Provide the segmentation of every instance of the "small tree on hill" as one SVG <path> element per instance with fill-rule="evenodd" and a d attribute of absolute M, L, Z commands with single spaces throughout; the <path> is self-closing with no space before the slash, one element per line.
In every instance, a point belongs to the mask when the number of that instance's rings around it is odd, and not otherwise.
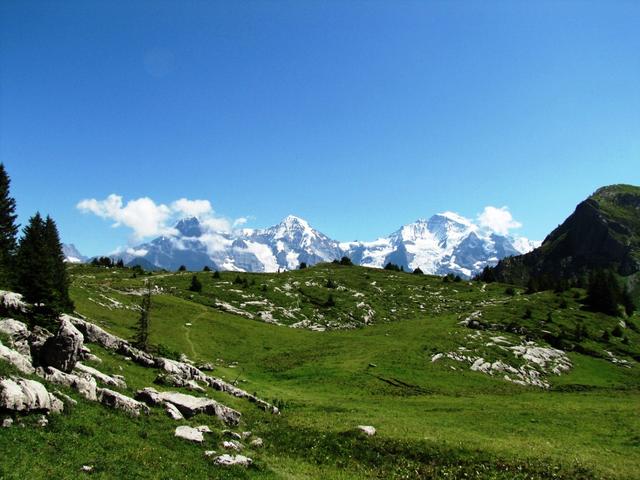
<path fill-rule="evenodd" d="M 423 275 L 424 274 L 422 270 L 421 271 L 420 267 L 418 267 L 413 270 L 413 274 L 419 275 Z"/>
<path fill-rule="evenodd" d="M 47 216 L 44 226 L 44 239 L 48 252 L 49 260 L 51 267 L 51 271 L 53 291 L 53 308 L 58 312 L 72 312 L 75 307 L 69 295 L 69 285 L 70 283 L 65 262 L 65 258 L 56 223 L 50 216 Z"/>
<path fill-rule="evenodd" d="M 325 301 L 325 306 L 330 307 L 331 307 L 335 306 L 335 302 L 334 298 L 332 294 L 330 294 L 326 302 Z"/>
<path fill-rule="evenodd" d="M 335 282 L 330 278 L 329 278 L 326 283 L 326 288 L 333 289 L 335 289 L 337 286 Z"/>
<path fill-rule="evenodd" d="M 178 272 L 185 272 L 187 270 L 185 265 L 180 265 L 178 269 Z"/>
<path fill-rule="evenodd" d="M 117 264 L 116 262 L 116 267 L 119 268 L 123 268 L 125 267 L 123 259 L 118 259 Z"/>
<path fill-rule="evenodd" d="M 136 333 L 134 341 L 135 345 L 140 349 L 144 351 L 148 351 L 149 347 L 148 341 L 149 337 L 150 322 L 151 302 L 152 289 L 150 283 L 146 283 L 147 288 L 146 292 L 143 294 L 141 304 L 141 313 L 136 325 Z"/>
<path fill-rule="evenodd" d="M 191 283 L 189 287 L 189 290 L 194 292 L 198 292 L 198 293 L 202 291 L 202 283 L 201 283 L 196 275 L 193 275 L 191 279 Z"/>
<path fill-rule="evenodd" d="M 307 264 L 306 262 L 301 262 L 299 265 L 299 269 L 302 270 L 302 269 L 306 269 L 308 265 Z"/>
<path fill-rule="evenodd" d="M 203 268 L 203 272 L 210 272 L 211 270 L 211 268 L 207 265 L 206 264 Z"/>
<path fill-rule="evenodd" d="M 221 277 L 220 273 L 217 269 L 213 274 L 213 278 L 216 279 L 220 279 Z"/>
<path fill-rule="evenodd" d="M 15 213 L 16 204 L 14 199 L 10 195 L 10 179 L 5 169 L 4 165 L 0 162 L 0 286 L 10 287 L 14 280 L 13 270 L 17 244 L 17 238 L 18 226 L 15 222 L 17 217 Z"/>
<path fill-rule="evenodd" d="M 343 256 L 340 261 L 340 265 L 347 266 L 353 266 L 353 264 L 352 260 L 348 257 L 347 256 Z"/>

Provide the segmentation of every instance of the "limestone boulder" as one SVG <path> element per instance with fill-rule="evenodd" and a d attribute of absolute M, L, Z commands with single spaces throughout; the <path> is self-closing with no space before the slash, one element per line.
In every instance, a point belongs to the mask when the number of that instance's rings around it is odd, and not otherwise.
<path fill-rule="evenodd" d="M 60 326 L 56 334 L 46 340 L 39 352 L 39 363 L 43 366 L 51 366 L 67 373 L 71 372 L 80 358 L 84 341 L 82 333 L 66 318 L 61 318 Z"/>
<path fill-rule="evenodd" d="M 26 356 L 30 356 L 31 353 L 29 345 L 29 339 L 30 333 L 25 323 L 10 318 L 6 319 L 0 320 L 0 331 L 9 337 L 9 347 L 15 350 L 19 353 Z"/>
<path fill-rule="evenodd" d="M 53 395 L 47 391 L 43 384 L 33 380 L 18 378 L 0 378 L 0 409 L 4 409 L 19 412 L 41 411 L 46 412 L 59 413 L 63 411 L 64 407 L 63 403 Z"/>

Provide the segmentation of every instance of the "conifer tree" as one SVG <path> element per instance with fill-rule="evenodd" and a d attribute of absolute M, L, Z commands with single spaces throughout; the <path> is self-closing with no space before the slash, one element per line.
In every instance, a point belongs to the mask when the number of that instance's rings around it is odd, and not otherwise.
<path fill-rule="evenodd" d="M 24 228 L 22 237 L 18 248 L 16 262 L 16 285 L 22 294 L 28 303 L 50 305 L 53 299 L 53 277 L 51 273 L 53 269 L 51 260 L 45 240 L 45 224 L 40 214 L 36 213 L 29 221 L 28 225 Z"/>
<path fill-rule="evenodd" d="M 14 256 L 16 252 L 18 227 L 15 222 L 17 217 L 15 213 L 16 204 L 14 199 L 10 195 L 10 179 L 6 172 L 4 165 L 0 162 L 0 285 L 9 287 L 14 279 L 13 271 L 14 263 Z"/>
<path fill-rule="evenodd" d="M 50 273 L 53 292 L 53 309 L 57 312 L 69 312 L 73 311 L 74 305 L 69 295 L 69 279 L 65 262 L 65 258 L 56 223 L 50 216 L 47 216 L 44 225 L 44 240 L 49 256 L 48 263 L 51 269 Z"/>
<path fill-rule="evenodd" d="M 189 290 L 195 292 L 201 292 L 202 290 L 202 283 L 201 283 L 196 275 L 192 275 L 191 283 L 189 287 Z"/>
<path fill-rule="evenodd" d="M 135 345 L 140 349 L 144 351 L 148 351 L 149 346 L 148 342 L 150 322 L 151 300 L 151 293 L 152 291 L 151 286 L 148 282 L 146 283 L 147 289 L 142 297 L 141 308 L 141 313 L 136 325 L 136 333 L 134 341 Z"/>

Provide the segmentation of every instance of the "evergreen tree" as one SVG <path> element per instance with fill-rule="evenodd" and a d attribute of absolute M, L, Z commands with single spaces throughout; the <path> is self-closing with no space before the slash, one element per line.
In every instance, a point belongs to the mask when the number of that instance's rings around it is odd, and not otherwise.
<path fill-rule="evenodd" d="M 326 283 L 326 288 L 333 289 L 335 289 L 337 286 L 335 282 L 330 278 L 329 278 Z"/>
<path fill-rule="evenodd" d="M 40 304 L 51 305 L 53 290 L 53 277 L 51 273 L 53 269 L 53 263 L 50 258 L 45 240 L 45 224 L 40 214 L 37 213 L 29 219 L 28 225 L 24 228 L 22 237 L 18 248 L 16 260 L 16 285 L 18 289 L 24 296 L 25 301 L 34 304 Z"/>
<path fill-rule="evenodd" d="M 136 326 L 136 334 L 134 342 L 137 347 L 144 351 L 148 351 L 149 346 L 148 343 L 150 322 L 151 300 L 151 285 L 147 282 L 147 290 L 142 297 L 141 308 L 141 313 Z"/>
<path fill-rule="evenodd" d="M 413 270 L 413 274 L 419 275 L 423 275 L 423 271 L 418 267 Z"/>
<path fill-rule="evenodd" d="M 116 264 L 116 267 L 119 268 L 123 268 L 125 267 L 123 259 L 119 259 Z"/>
<path fill-rule="evenodd" d="M 215 279 L 219 279 L 221 278 L 220 273 L 218 270 L 216 270 L 213 275 L 214 280 Z"/>
<path fill-rule="evenodd" d="M 50 216 L 47 216 L 44 226 L 44 240 L 47 248 L 51 270 L 53 294 L 53 308 L 58 312 L 72 312 L 75 307 L 69 295 L 69 279 L 66 266 L 65 259 L 56 223 Z"/>
<path fill-rule="evenodd" d="M 191 281 L 191 283 L 189 287 L 189 290 L 195 292 L 201 292 L 202 290 L 202 285 L 197 276 L 193 274 Z"/>
<path fill-rule="evenodd" d="M 10 195 L 10 179 L 6 172 L 4 165 L 0 162 L 0 285 L 5 286 L 11 285 L 14 279 L 13 271 L 14 263 L 14 256 L 16 252 L 18 227 L 15 222 L 17 217 L 15 213 L 16 204 L 14 199 Z"/>
<path fill-rule="evenodd" d="M 203 268 L 203 272 L 210 272 L 211 270 L 211 268 L 207 265 L 206 264 Z"/>
<path fill-rule="evenodd" d="M 178 269 L 179 272 L 185 272 L 187 270 L 185 265 L 180 265 L 180 267 Z"/>
<path fill-rule="evenodd" d="M 300 270 L 305 269 L 307 268 L 307 264 L 306 262 L 302 262 L 299 264 L 299 268 Z"/>
<path fill-rule="evenodd" d="M 353 265 L 352 261 L 349 257 L 345 256 L 343 256 L 340 261 L 339 263 L 344 266 L 351 266 Z"/>

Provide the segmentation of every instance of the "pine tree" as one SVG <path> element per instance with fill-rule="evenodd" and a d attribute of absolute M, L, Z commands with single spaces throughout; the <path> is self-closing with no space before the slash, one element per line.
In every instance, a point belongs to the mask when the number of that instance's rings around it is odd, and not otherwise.
<path fill-rule="evenodd" d="M 136 326 L 136 335 L 134 341 L 135 345 L 140 349 L 144 351 L 148 351 L 149 346 L 148 342 L 150 322 L 151 300 L 151 285 L 147 282 L 147 290 L 143 295 L 141 305 L 141 313 Z"/>
<path fill-rule="evenodd" d="M 65 259 L 56 223 L 50 216 L 47 216 L 44 226 L 44 239 L 48 252 L 51 278 L 53 301 L 52 307 L 57 312 L 72 312 L 75 307 L 69 295 L 69 279 L 66 266 Z"/>
<path fill-rule="evenodd" d="M 193 274 L 191 281 L 191 283 L 189 287 L 189 290 L 195 292 L 201 292 L 202 290 L 202 285 L 197 276 Z"/>
<path fill-rule="evenodd" d="M 16 263 L 16 283 L 19 291 L 23 294 L 26 301 L 35 304 L 43 303 L 47 305 L 51 303 L 53 290 L 52 263 L 45 240 L 45 224 L 40 214 L 36 213 L 29 221 L 28 225 L 24 228 L 23 235 L 18 248 Z"/>
<path fill-rule="evenodd" d="M 621 301 L 622 294 L 620 286 L 614 274 L 608 270 L 598 270 L 590 274 L 587 292 L 587 304 L 595 311 L 605 313 L 609 315 L 615 316 L 619 314 L 618 305 Z"/>
<path fill-rule="evenodd" d="M 16 204 L 14 199 L 10 195 L 10 179 L 6 172 L 4 165 L 0 162 L 0 285 L 5 286 L 11 285 L 14 278 L 13 272 L 15 256 L 17 245 L 17 237 L 18 227 L 15 222 L 17 217 L 15 213 Z"/>

